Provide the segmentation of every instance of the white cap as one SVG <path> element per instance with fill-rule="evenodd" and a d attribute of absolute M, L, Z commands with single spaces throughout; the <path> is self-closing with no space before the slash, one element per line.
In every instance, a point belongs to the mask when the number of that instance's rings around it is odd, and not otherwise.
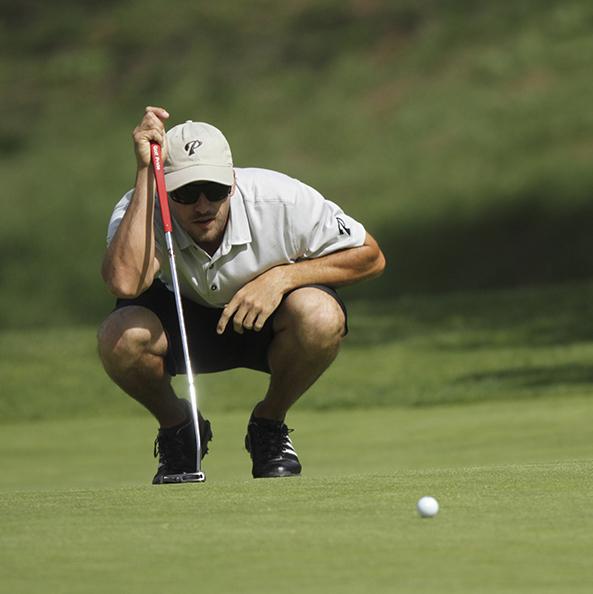
<path fill-rule="evenodd" d="M 172 191 L 191 182 L 202 181 L 212 181 L 232 187 L 234 180 L 232 156 L 229 144 L 220 130 L 209 124 L 201 122 L 195 122 L 191 120 L 171 128 L 167 133 L 167 159 L 164 165 L 165 181 L 167 191 Z"/>

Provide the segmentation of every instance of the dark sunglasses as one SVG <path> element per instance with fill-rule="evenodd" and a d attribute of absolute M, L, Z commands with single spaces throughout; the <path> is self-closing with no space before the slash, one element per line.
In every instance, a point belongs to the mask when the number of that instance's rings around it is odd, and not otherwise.
<path fill-rule="evenodd" d="M 204 194 L 207 200 L 211 202 L 218 202 L 228 197 L 231 190 L 231 186 L 224 185 L 213 182 L 194 182 L 180 187 L 169 193 L 171 199 L 179 203 L 188 205 L 196 203 L 201 195 Z"/>

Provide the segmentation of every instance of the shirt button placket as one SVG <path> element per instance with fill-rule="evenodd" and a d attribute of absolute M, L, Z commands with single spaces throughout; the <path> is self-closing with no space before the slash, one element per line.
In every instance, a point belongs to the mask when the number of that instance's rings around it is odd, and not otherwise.
<path fill-rule="evenodd" d="M 214 281 L 213 276 L 214 276 L 212 272 L 214 268 L 214 264 L 210 263 L 207 268 L 207 274 L 208 280 L 210 284 L 210 289 L 211 291 L 215 291 L 219 290 L 217 285 Z"/>

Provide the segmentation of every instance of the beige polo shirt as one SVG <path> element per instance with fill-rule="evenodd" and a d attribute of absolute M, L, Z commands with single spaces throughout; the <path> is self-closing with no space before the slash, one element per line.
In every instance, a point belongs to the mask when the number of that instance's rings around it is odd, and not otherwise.
<path fill-rule="evenodd" d="M 238 290 L 251 280 L 272 267 L 294 263 L 300 260 L 320 257 L 339 250 L 363 245 L 366 235 L 364 226 L 344 213 L 338 205 L 326 199 L 313 188 L 289 176 L 269 170 L 254 168 L 235 168 L 236 188 L 230 199 L 230 214 L 221 245 L 212 257 L 201 249 L 173 218 L 173 243 L 180 286 L 182 294 L 198 303 L 212 307 L 224 307 Z M 157 255 L 161 263 L 160 279 L 173 291 L 164 235 L 158 205 L 155 217 L 155 231 Z M 134 193 L 130 189 L 116 205 L 109 224 L 107 242 L 111 241 Z"/>

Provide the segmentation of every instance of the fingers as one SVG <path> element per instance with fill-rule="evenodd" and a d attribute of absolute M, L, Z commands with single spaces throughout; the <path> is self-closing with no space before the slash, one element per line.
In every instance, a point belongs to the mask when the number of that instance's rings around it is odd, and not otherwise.
<path fill-rule="evenodd" d="M 265 323 L 273 311 L 273 308 L 267 307 L 269 308 L 255 308 L 248 311 L 243 320 L 242 323 L 243 328 L 257 332 L 261 331 Z"/>
<path fill-rule="evenodd" d="M 139 166 L 147 167 L 150 163 L 150 142 L 155 142 L 161 145 L 163 152 L 163 158 L 166 159 L 166 135 L 163 122 L 170 116 L 165 109 L 158 107 L 148 106 L 141 121 L 133 132 L 134 147 Z"/>
<path fill-rule="evenodd" d="M 149 142 L 153 141 L 158 143 L 162 146 L 164 144 L 166 135 L 164 129 L 160 129 L 158 126 L 152 127 L 139 126 L 134 129 L 133 134 L 133 139 L 136 144 L 142 143 Z"/>
<path fill-rule="evenodd" d="M 260 331 L 262 328 L 269 314 L 264 314 L 263 308 L 256 306 L 252 306 L 244 303 L 236 312 L 233 318 L 233 328 L 237 333 L 242 334 L 246 330 Z"/>
<path fill-rule="evenodd" d="M 237 306 L 233 307 L 233 301 L 226 305 L 220 318 L 217 326 L 217 330 L 216 330 L 218 334 L 223 334 L 229 321 L 233 315 L 236 310 Z"/>
<path fill-rule="evenodd" d="M 271 312 L 260 312 L 260 313 L 257 317 L 253 325 L 253 330 L 257 332 L 261 331 L 265 323 L 271 314 L 273 312 L 269 311 Z"/>
<path fill-rule="evenodd" d="M 144 116 L 139 125 L 136 127 L 135 132 L 153 140 L 164 140 L 165 130 L 162 120 L 152 111 L 147 111 Z"/>
<path fill-rule="evenodd" d="M 248 310 L 241 323 L 243 328 L 249 330 L 254 330 L 254 325 L 255 321 L 258 317 L 260 312 L 254 309 Z"/>
<path fill-rule="evenodd" d="M 265 307 L 248 302 L 233 298 L 229 304 L 225 307 L 217 325 L 217 333 L 222 334 L 225 330 L 230 320 L 232 320 L 233 330 L 242 335 L 245 330 L 261 331 L 265 323 L 276 307 Z"/>
<path fill-rule="evenodd" d="M 235 312 L 232 316 L 232 322 L 234 331 L 242 335 L 245 329 L 251 329 L 244 323 L 247 316 L 249 312 L 248 306 L 243 303 L 237 308 Z"/>
<path fill-rule="evenodd" d="M 164 108 L 152 106 L 147 106 L 145 109 L 145 114 L 151 113 L 157 116 L 160 120 L 164 121 L 170 117 L 170 115 Z"/>

